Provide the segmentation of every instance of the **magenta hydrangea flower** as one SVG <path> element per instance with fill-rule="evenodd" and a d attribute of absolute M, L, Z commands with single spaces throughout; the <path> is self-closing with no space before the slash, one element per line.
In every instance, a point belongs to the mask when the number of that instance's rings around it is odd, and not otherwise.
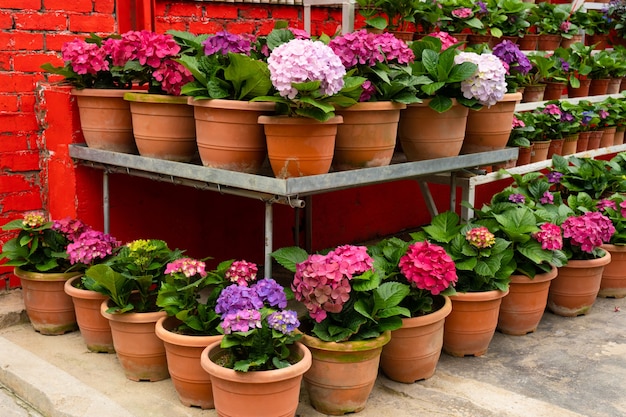
<path fill-rule="evenodd" d="M 109 71 L 109 63 L 107 60 L 107 51 L 93 43 L 89 43 L 83 40 L 76 39 L 64 44 L 61 51 L 63 60 L 70 63 L 73 71 L 78 74 L 82 75 L 87 74 L 96 74 L 101 71 Z"/>
<path fill-rule="evenodd" d="M 615 232 L 615 228 L 609 218 L 599 212 L 588 212 L 578 216 L 572 216 L 568 218 L 562 223 L 563 237 L 570 239 L 570 243 L 574 246 L 578 246 L 583 252 L 592 253 L 594 249 L 609 241 Z"/>
<path fill-rule="evenodd" d="M 611 209 L 616 210 L 616 203 L 613 201 L 609 199 L 602 199 L 597 202 L 596 206 L 599 211 L 603 211 L 607 208 Z"/>
<path fill-rule="evenodd" d="M 43 226 L 46 222 L 46 218 L 44 217 L 44 213 L 41 211 L 31 211 L 25 213 L 23 217 L 23 222 L 22 220 L 23 225 L 31 228 L 35 228 Z"/>
<path fill-rule="evenodd" d="M 158 68 L 154 70 L 152 74 L 155 80 L 159 81 L 163 90 L 168 94 L 176 95 L 180 95 L 182 86 L 194 80 L 194 78 L 190 71 L 183 65 L 171 59 L 165 59 Z"/>
<path fill-rule="evenodd" d="M 205 55 L 212 55 L 218 53 L 226 56 L 229 52 L 236 53 L 240 53 L 249 55 L 252 49 L 250 40 L 247 39 L 239 35 L 225 31 L 221 31 L 213 35 L 208 37 L 203 43 Z"/>
<path fill-rule="evenodd" d="M 545 223 L 540 226 L 540 230 L 532 235 L 542 246 L 542 250 L 559 250 L 563 248 L 563 242 L 561 232 L 561 228 L 557 225 L 550 223 Z"/>
<path fill-rule="evenodd" d="M 622 201 L 619 205 L 622 217 L 626 217 L 626 201 Z"/>
<path fill-rule="evenodd" d="M 337 93 L 343 88 L 346 71 L 340 59 L 329 46 L 322 42 L 303 39 L 294 39 L 280 45 L 273 50 L 268 59 L 268 66 L 272 83 L 282 97 L 293 99 L 298 95 L 298 90 L 291 84 L 315 81 L 320 81 L 320 94 L 331 96 Z"/>
<path fill-rule="evenodd" d="M 494 234 L 489 231 L 487 227 L 482 226 L 470 229 L 466 233 L 466 240 L 473 246 L 480 249 L 488 248 L 494 245 L 496 240 Z"/>
<path fill-rule="evenodd" d="M 169 274 L 180 273 L 184 274 L 188 278 L 195 276 L 197 274 L 204 278 L 207 276 L 206 269 L 205 271 L 206 266 L 204 262 L 190 258 L 181 258 L 169 263 L 166 265 L 165 274 Z"/>
<path fill-rule="evenodd" d="M 287 29 L 292 32 L 296 39 L 310 39 L 311 37 L 309 33 L 305 30 L 295 28 L 291 28 L 291 27 Z"/>
<path fill-rule="evenodd" d="M 400 258 L 399 267 L 401 272 L 411 284 L 415 285 L 419 289 L 430 291 L 433 295 L 437 295 L 455 283 L 458 279 L 454 262 L 442 247 L 425 241 L 423 242 L 416 242 L 408 246 L 407 253 Z"/>
<path fill-rule="evenodd" d="M 367 32 L 366 30 L 359 30 L 359 31 L 343 34 L 332 39 L 329 44 L 331 48 L 340 59 L 347 70 L 351 69 L 360 65 L 373 66 L 380 62 L 395 63 L 405 64 L 414 61 L 414 55 L 412 51 L 403 41 L 398 39 L 390 33 L 376 34 Z"/>
<path fill-rule="evenodd" d="M 554 104 L 549 104 L 545 106 L 545 107 L 542 111 L 542 113 L 552 115 L 561 116 L 562 112 L 558 105 Z"/>
<path fill-rule="evenodd" d="M 452 16 L 462 19 L 465 19 L 473 16 L 473 11 L 469 8 L 464 7 L 462 8 L 455 9 L 451 11 Z"/>
<path fill-rule="evenodd" d="M 63 219 L 53 221 L 52 229 L 61 233 L 71 242 L 76 241 L 81 235 L 83 233 L 91 229 L 80 220 L 67 217 Z"/>
<path fill-rule="evenodd" d="M 442 31 L 437 31 L 439 32 L 434 32 L 427 35 L 428 36 L 435 37 L 441 40 L 442 45 L 441 49 L 442 51 L 446 49 L 459 42 L 455 37 L 446 32 Z"/>
<path fill-rule="evenodd" d="M 220 325 L 224 331 L 224 334 L 230 334 L 233 332 L 245 332 L 257 328 L 262 328 L 261 318 L 261 314 L 258 310 L 250 309 L 243 310 L 240 310 L 229 313 L 224 316 Z"/>
<path fill-rule="evenodd" d="M 234 261 L 225 273 L 226 279 L 241 286 L 247 286 L 249 282 L 256 280 L 258 269 L 257 264 L 243 260 L 238 261 Z"/>
<path fill-rule="evenodd" d="M 69 260 L 72 265 L 77 264 L 91 265 L 95 261 L 102 260 L 113 253 L 113 250 L 120 246 L 121 242 L 116 240 L 112 235 L 90 229 L 82 233 L 78 238 L 68 245 L 66 251 L 69 257 Z"/>
<path fill-rule="evenodd" d="M 470 62 L 477 65 L 477 69 L 473 76 L 461 82 L 461 89 L 465 98 L 470 99 L 475 99 L 481 104 L 485 106 L 490 106 L 501 100 L 507 92 L 506 69 L 502 61 L 496 56 L 492 54 L 479 54 L 472 52 L 460 52 L 454 59 L 455 63 L 460 64 L 464 62 Z"/>

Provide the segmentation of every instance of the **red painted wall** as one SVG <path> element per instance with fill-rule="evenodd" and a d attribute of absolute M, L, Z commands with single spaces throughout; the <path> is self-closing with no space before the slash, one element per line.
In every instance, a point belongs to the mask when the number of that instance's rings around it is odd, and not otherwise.
<path fill-rule="evenodd" d="M 154 22 L 157 31 L 163 32 L 169 29 L 187 30 L 196 33 L 212 33 L 224 29 L 235 32 L 267 34 L 277 20 L 288 20 L 293 27 L 303 28 L 301 6 L 156 0 L 153 17 L 146 12 L 153 0 L 74 0 L 1 0 L 0 5 L 0 224 L 21 217 L 26 210 L 45 209 L 53 218 L 76 217 L 95 227 L 103 229 L 101 171 L 76 166 L 68 155 L 67 144 L 82 142 L 76 105 L 69 92 L 70 88 L 57 85 L 59 78 L 40 72 L 40 65 L 47 62 L 62 64 L 58 54 L 63 43 L 91 32 L 107 34 Z M 119 239 L 125 241 L 138 238 L 162 238 L 172 246 L 187 249 L 189 255 L 199 257 L 212 256 L 215 263 L 224 259 L 243 258 L 259 263 L 263 261 L 264 204 L 256 200 L 230 196 L 120 175 L 110 175 L 111 232 Z M 380 185 L 320 195 L 313 198 L 314 249 L 367 240 L 424 224 L 429 218 L 417 185 L 413 180 L 392 184 Z M 293 244 L 294 209 L 275 204 L 275 248 Z M 312 27 L 315 34 L 336 32 L 341 19 L 340 7 L 312 9 Z M 447 192 L 444 187 L 437 187 L 441 190 L 437 199 L 443 211 L 447 208 Z M 0 278 L 10 277 L 13 287 L 20 282 L 10 274 L 11 268 L 0 267 Z M 0 244 L 13 236 L 0 231 Z M 130 8 L 130 3 L 137 4 L 137 9 Z"/>

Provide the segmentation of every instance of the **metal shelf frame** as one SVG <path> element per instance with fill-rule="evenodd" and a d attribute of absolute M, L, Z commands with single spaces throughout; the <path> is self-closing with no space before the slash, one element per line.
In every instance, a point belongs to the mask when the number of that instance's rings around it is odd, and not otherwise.
<path fill-rule="evenodd" d="M 189 163 L 175 162 L 89 148 L 84 145 L 72 144 L 68 146 L 70 155 L 78 164 L 103 171 L 103 209 L 105 232 L 109 231 L 109 195 L 108 174 L 117 173 L 157 180 L 194 188 L 262 200 L 265 204 L 265 239 L 264 248 L 265 276 L 271 276 L 271 258 L 273 234 L 273 204 L 284 204 L 294 208 L 307 210 L 305 217 L 310 230 L 311 196 L 327 192 L 388 182 L 411 179 L 419 181 L 421 190 L 431 215 L 436 215 L 436 208 L 426 181 L 419 180 L 433 175 L 446 173 L 451 188 L 450 199 L 451 209 L 455 209 L 457 172 L 470 168 L 500 163 L 517 158 L 518 152 L 517 148 L 507 148 L 501 150 L 414 162 L 402 162 L 403 155 L 396 156 L 392 164 L 383 167 L 365 168 L 297 178 L 279 179 L 270 175 L 257 175 L 206 167 Z M 309 239 L 312 233 L 307 233 Z"/>

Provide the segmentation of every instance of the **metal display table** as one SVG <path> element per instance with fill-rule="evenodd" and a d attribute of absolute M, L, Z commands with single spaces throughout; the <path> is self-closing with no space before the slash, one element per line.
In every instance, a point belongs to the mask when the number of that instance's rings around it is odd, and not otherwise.
<path fill-rule="evenodd" d="M 285 204 L 295 208 L 309 208 L 309 212 L 305 219 L 310 219 L 310 206 L 308 198 L 313 195 L 345 189 L 401 180 L 426 178 L 433 175 L 447 173 L 450 186 L 450 206 L 453 211 L 456 203 L 456 172 L 469 168 L 495 164 L 517 158 L 518 149 L 514 148 L 415 162 L 405 162 L 402 155 L 396 155 L 392 163 L 388 166 L 336 172 L 320 175 L 283 179 L 278 179 L 269 174 L 258 175 L 205 167 L 195 164 L 175 162 L 89 148 L 84 145 L 69 145 L 69 155 L 81 165 L 103 170 L 103 207 L 105 232 L 109 231 L 109 200 L 108 173 L 118 173 L 228 194 L 258 199 L 265 201 L 265 237 L 264 250 L 265 276 L 271 276 L 271 258 L 273 234 L 273 212 L 272 207 L 273 203 Z M 420 180 L 420 188 L 431 215 L 436 214 L 436 209 L 426 182 Z"/>

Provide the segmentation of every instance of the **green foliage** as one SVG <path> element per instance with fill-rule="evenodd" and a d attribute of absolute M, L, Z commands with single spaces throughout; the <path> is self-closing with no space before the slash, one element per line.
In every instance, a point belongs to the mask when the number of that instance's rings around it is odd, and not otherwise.
<path fill-rule="evenodd" d="M 606 161 L 592 158 L 580 158 L 572 156 L 565 158 L 559 155 L 553 155 L 552 160 L 552 170 L 563 174 L 560 183 L 562 193 L 565 197 L 582 192 L 589 194 L 594 200 L 604 196 L 609 186 L 608 164 Z"/>

